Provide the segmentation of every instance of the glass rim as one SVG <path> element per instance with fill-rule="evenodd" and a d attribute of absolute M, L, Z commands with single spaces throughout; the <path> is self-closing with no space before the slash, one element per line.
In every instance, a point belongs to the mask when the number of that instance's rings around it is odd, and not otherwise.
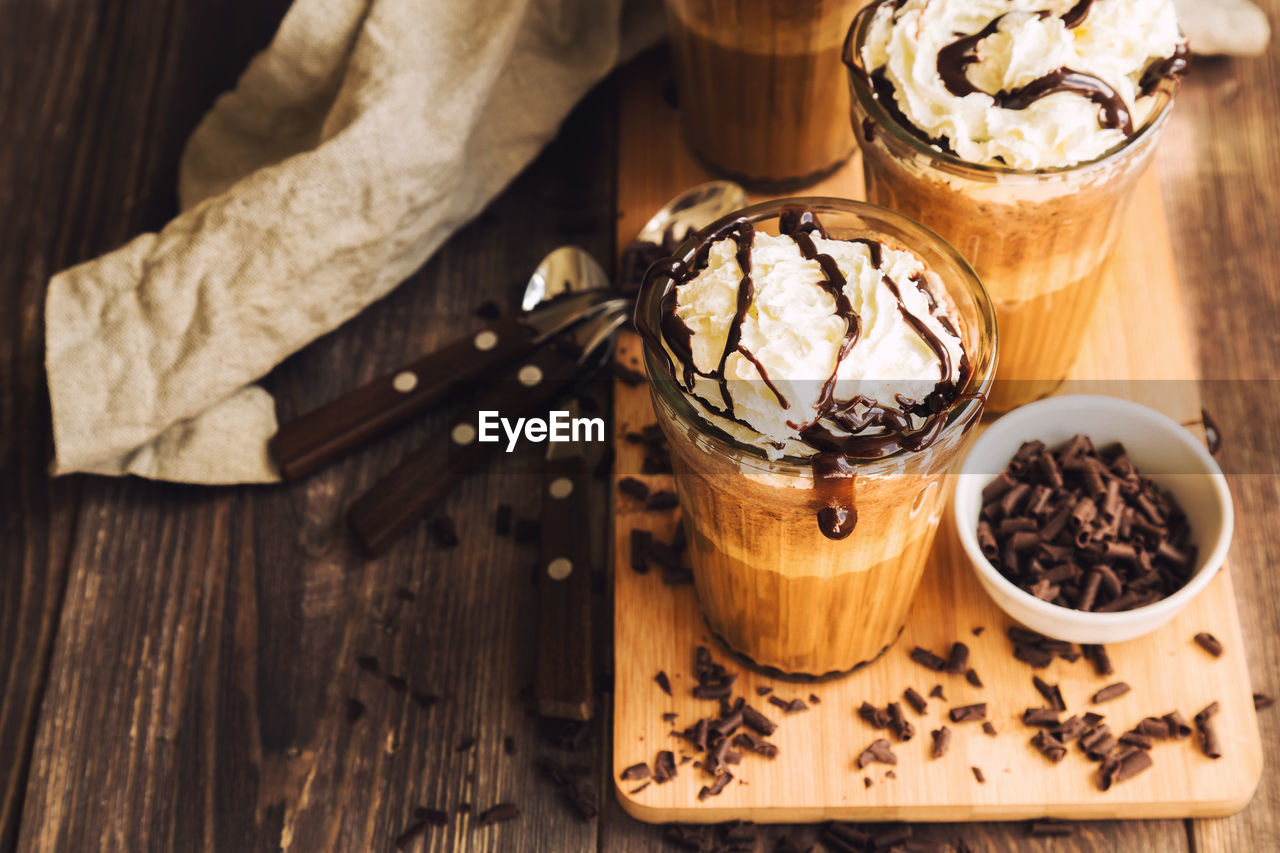
<path fill-rule="evenodd" d="M 1162 80 L 1156 89 L 1158 100 L 1156 108 L 1144 124 L 1122 142 L 1092 159 L 1067 165 L 1026 169 L 996 164 L 975 163 L 935 147 L 907 129 L 882 105 L 869 84 L 870 75 L 861 62 L 861 49 L 875 12 L 884 2 L 874 2 L 859 11 L 852 20 L 842 48 L 842 59 L 849 77 L 851 100 L 899 142 L 919 153 L 954 169 L 1005 178 L 1038 178 L 1043 176 L 1083 172 L 1106 165 L 1138 144 L 1154 137 L 1155 131 L 1165 123 L 1173 105 L 1178 83 L 1168 79 Z M 855 128 L 855 136 L 862 146 L 863 137 Z"/>
<path fill-rule="evenodd" d="M 665 369 L 666 353 L 655 353 L 651 338 L 643 332 L 648 327 L 661 341 L 661 333 L 645 314 L 656 316 L 661 300 L 673 282 L 668 275 L 651 276 L 659 266 L 672 260 L 689 261 L 704 237 L 736 219 L 745 218 L 753 224 L 778 217 L 785 207 L 802 206 L 814 212 L 846 213 L 872 220 L 878 219 L 909 232 L 914 232 L 957 267 L 976 310 L 977 341 L 964 341 L 974 369 L 960 395 L 978 394 L 951 405 L 938 438 L 951 434 L 957 424 L 967 425 L 976 420 L 985 404 L 995 377 L 998 348 L 998 338 L 994 304 L 973 266 L 948 241 L 926 226 L 898 212 L 864 201 L 826 196 L 798 196 L 759 202 L 732 212 L 687 237 L 669 258 L 653 262 L 645 276 L 645 287 L 637 294 L 633 324 L 641 334 L 646 372 L 650 386 L 681 419 L 698 425 L 702 439 L 712 442 L 719 450 L 730 450 L 772 467 L 787 465 L 810 468 L 813 455 L 783 455 L 773 460 L 760 446 L 742 442 L 715 423 L 689 399 L 689 395 Z M 904 448 L 881 457 L 849 459 L 855 465 L 876 465 L 924 451 L 929 448 L 913 451 Z M 949 296 L 955 284 L 944 280 Z M 917 250 L 905 243 L 901 247 L 918 255 Z M 890 236 L 871 227 L 868 233 Z M 987 347 L 978 346 L 985 332 Z"/>

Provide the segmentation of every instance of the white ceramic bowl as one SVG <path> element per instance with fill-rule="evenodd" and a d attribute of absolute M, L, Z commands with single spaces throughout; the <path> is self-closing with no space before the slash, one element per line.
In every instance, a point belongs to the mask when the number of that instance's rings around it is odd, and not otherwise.
<path fill-rule="evenodd" d="M 1191 432 L 1164 414 L 1130 401 L 1103 396 L 1079 395 L 1049 398 L 1020 407 L 1000 418 L 978 437 L 961 465 L 952 506 L 959 538 L 981 584 L 1001 608 L 1018 623 L 1047 636 L 1071 642 L 1099 644 L 1119 642 L 1150 633 L 1174 617 L 1211 581 L 1223 564 L 1232 537 L 1234 509 L 1225 478 L 1212 456 Z M 1099 447 L 1119 440 L 1137 469 L 1173 495 L 1189 520 L 1192 541 L 1198 546 L 1198 566 L 1187 584 L 1167 598 L 1133 610 L 1113 613 L 1083 612 L 1044 602 L 1012 584 L 981 554 L 976 535 L 983 487 L 999 474 L 1024 441 L 1040 439 L 1053 448 L 1078 433 L 1085 434 Z"/>

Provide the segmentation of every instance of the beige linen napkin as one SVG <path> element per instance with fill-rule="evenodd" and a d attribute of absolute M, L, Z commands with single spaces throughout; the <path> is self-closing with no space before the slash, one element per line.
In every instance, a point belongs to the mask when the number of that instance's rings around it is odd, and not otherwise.
<path fill-rule="evenodd" d="M 661 21 L 653 2 L 626 4 L 626 0 L 295 0 L 271 45 L 251 62 L 234 91 L 220 98 L 191 136 L 180 167 L 181 214 L 157 234 L 145 234 L 106 256 L 62 272 L 50 281 L 46 307 L 46 354 L 56 452 L 54 474 L 82 471 L 202 483 L 264 482 L 279 479 L 265 448 L 276 427 L 272 398 L 253 383 L 291 353 L 355 315 L 417 269 L 447 237 L 480 211 L 544 147 L 574 103 L 627 53 L 658 36 Z"/>

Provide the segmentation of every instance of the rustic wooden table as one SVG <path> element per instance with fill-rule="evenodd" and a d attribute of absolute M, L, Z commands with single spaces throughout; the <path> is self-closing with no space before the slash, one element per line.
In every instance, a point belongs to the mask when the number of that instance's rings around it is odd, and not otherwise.
<path fill-rule="evenodd" d="M 161 226 L 174 211 L 174 176 L 183 141 L 199 117 L 271 35 L 287 2 L 1 0 L 0 13 L 0 430 L 0 850 L 388 850 L 416 806 L 448 808 L 452 821 L 413 843 L 424 850 L 560 851 L 659 849 L 661 831 L 625 817 L 610 796 L 607 703 L 583 746 L 567 753 L 540 740 L 521 693 L 531 677 L 532 594 L 529 547 L 488 535 L 497 503 L 512 503 L 521 517 L 537 515 L 537 497 L 517 477 L 473 476 L 448 503 L 463 544 L 441 551 L 421 529 L 382 560 L 356 557 L 340 519 L 343 507 L 437 423 L 428 420 L 294 487 L 210 489 L 130 480 L 46 476 L 50 443 L 43 375 L 42 303 L 49 275 Z M 1207 406 L 1226 434 L 1221 461 L 1230 474 L 1240 520 L 1231 556 L 1256 690 L 1280 690 L 1280 538 L 1277 436 L 1280 431 L 1280 245 L 1272 231 L 1280 216 L 1280 54 L 1260 59 L 1197 61 L 1163 145 L 1159 162 L 1186 301 L 1200 345 Z M 487 297 L 510 302 L 540 254 L 557 243 L 578 242 L 604 261 L 613 258 L 616 104 L 608 81 L 583 102 L 547 153 L 410 281 L 354 321 L 283 364 L 268 380 L 286 417 L 384 371 L 477 321 L 470 312 Z M 1023 825 L 943 825 L 928 834 L 986 849 L 1262 851 L 1280 849 L 1280 721 L 1271 713 L 1260 720 L 1269 764 L 1251 806 L 1226 820 L 1089 823 L 1070 840 L 1028 841 Z M 592 767 L 602 816 L 579 821 L 532 765 L 544 753 Z M 481 810 L 500 801 L 518 802 L 523 816 L 485 829 L 457 813 L 462 802 Z M 441 700 L 429 709 L 355 663 L 361 654 Z M 598 565 L 604 566 L 603 512 L 595 532 Z M 358 720 L 348 711 L 352 697 L 365 707 Z"/>

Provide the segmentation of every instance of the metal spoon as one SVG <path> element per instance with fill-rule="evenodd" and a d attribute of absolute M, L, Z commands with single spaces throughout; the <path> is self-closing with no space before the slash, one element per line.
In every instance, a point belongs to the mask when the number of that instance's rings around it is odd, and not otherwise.
<path fill-rule="evenodd" d="M 723 216 L 747 205 L 748 200 L 745 190 L 739 185 L 730 181 L 712 181 L 690 188 L 670 200 L 645 224 L 636 237 L 636 241 L 662 245 L 668 234 L 677 243 L 686 239 L 689 234 L 705 227 Z"/>
<path fill-rule="evenodd" d="M 465 475 L 492 457 L 495 448 L 483 448 L 477 440 L 477 412 L 494 409 L 512 417 L 535 413 L 560 397 L 609 358 L 615 332 L 630 313 L 630 298 L 615 298 L 601 304 L 588 319 L 558 336 L 555 342 L 534 352 L 515 373 L 515 382 L 497 386 L 451 415 L 450 424 L 353 502 L 347 518 L 359 544 L 371 555 L 380 554 L 425 516 Z M 683 238 L 746 204 L 746 194 L 739 185 L 718 180 L 689 189 L 666 203 L 641 231 L 637 239 L 652 242 Z M 560 274 L 575 267 L 555 267 L 557 273 L 540 284 L 532 279 L 526 292 L 550 293 L 563 280 L 565 289 L 572 289 L 575 281 L 595 281 L 578 268 L 577 275 Z"/>
<path fill-rule="evenodd" d="M 288 482 L 306 476 L 415 416 L 444 399 L 451 383 L 498 375 L 502 368 L 528 356 L 554 335 L 608 307 L 616 297 L 608 292 L 609 277 L 595 260 L 579 247 L 565 246 L 553 250 L 538 265 L 525 288 L 521 314 L 499 320 L 478 331 L 384 375 L 281 426 L 269 445 L 282 477 Z"/>

